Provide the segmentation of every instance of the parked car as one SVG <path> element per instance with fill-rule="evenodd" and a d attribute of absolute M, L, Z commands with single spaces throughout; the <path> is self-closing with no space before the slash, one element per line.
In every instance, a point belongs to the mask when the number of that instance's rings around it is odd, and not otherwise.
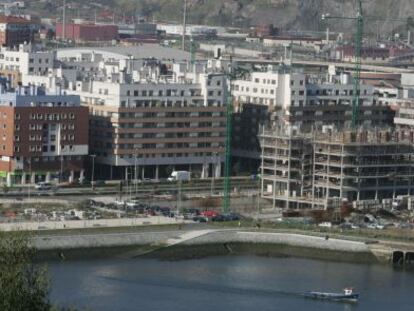
<path fill-rule="evenodd" d="M 199 214 L 205 217 L 212 218 L 217 216 L 220 214 L 216 211 L 212 210 L 207 210 L 202 212 Z"/>
<path fill-rule="evenodd" d="M 45 190 L 52 190 L 52 184 L 47 182 L 40 182 L 36 184 L 35 187 L 36 190 L 44 191 Z"/>
<path fill-rule="evenodd" d="M 200 216 L 196 216 L 191 220 L 201 223 L 205 223 L 209 220 L 208 219 L 207 217 Z"/>
<path fill-rule="evenodd" d="M 211 218 L 212 221 L 217 222 L 221 222 L 228 221 L 228 218 L 224 215 L 219 215 L 221 214 L 217 215 Z"/>

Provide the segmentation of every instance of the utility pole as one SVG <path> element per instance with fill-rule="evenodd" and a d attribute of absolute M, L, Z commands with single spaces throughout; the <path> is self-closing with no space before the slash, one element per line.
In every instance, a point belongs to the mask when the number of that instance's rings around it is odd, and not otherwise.
<path fill-rule="evenodd" d="M 186 32 L 187 14 L 187 0 L 184 0 L 183 17 L 183 24 L 182 41 L 182 49 L 184 52 L 185 48 L 185 40 Z"/>
<path fill-rule="evenodd" d="M 62 27 L 62 40 L 65 41 L 66 37 L 66 0 L 63 0 L 63 10 Z"/>

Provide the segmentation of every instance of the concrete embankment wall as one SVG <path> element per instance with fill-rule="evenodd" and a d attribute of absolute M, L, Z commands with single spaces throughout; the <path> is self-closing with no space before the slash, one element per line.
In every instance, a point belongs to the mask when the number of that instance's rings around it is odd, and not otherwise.
<path fill-rule="evenodd" d="M 35 238 L 34 245 L 39 249 L 41 258 L 56 257 L 59 252 L 63 252 L 66 258 L 97 256 L 114 255 L 125 257 L 155 257 L 167 259 L 179 259 L 203 257 L 212 255 L 243 254 L 252 254 L 270 256 L 286 255 L 322 259 L 361 262 L 379 262 L 366 243 L 350 241 L 301 235 L 297 234 L 256 232 L 224 230 L 211 232 L 199 237 L 181 242 L 173 246 L 164 247 L 169 239 L 179 239 L 183 231 L 106 234 L 96 235 L 61 236 L 41 237 Z"/>
<path fill-rule="evenodd" d="M 285 233 L 277 233 L 255 232 L 231 231 L 233 232 L 214 232 L 179 244 L 174 247 L 160 249 L 149 255 L 165 258 L 175 259 L 184 258 L 195 258 L 213 255 L 236 254 L 252 254 L 266 256 L 292 256 L 343 261 L 362 262 L 378 262 L 377 258 L 372 254 L 366 243 L 335 239 L 327 239 L 319 237 Z"/>

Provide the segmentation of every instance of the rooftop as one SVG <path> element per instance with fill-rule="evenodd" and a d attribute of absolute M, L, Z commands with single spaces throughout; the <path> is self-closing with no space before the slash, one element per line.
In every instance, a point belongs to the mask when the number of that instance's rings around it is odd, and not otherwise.
<path fill-rule="evenodd" d="M 132 57 L 136 59 L 144 59 L 153 58 L 161 60 L 176 60 L 174 61 L 190 60 L 190 53 L 174 48 L 165 47 L 155 44 L 144 44 L 136 46 L 120 46 L 98 47 L 89 47 L 60 49 L 57 53 L 58 58 L 67 58 L 74 57 L 78 54 L 91 54 L 93 53 L 97 54 L 102 53 L 104 58 L 121 59 Z"/>

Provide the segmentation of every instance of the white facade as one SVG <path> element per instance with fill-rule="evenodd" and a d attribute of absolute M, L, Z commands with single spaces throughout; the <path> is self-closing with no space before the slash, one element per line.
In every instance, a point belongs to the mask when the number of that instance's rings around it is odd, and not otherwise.
<path fill-rule="evenodd" d="M 352 81 L 349 75 L 331 76 L 324 80 L 300 73 L 269 70 L 266 72 L 253 72 L 248 80 L 235 80 L 232 84 L 233 95 L 238 102 L 245 103 L 263 104 L 272 108 L 276 107 L 285 108 L 292 106 L 297 106 L 312 105 L 314 101 L 318 100 L 320 97 L 329 98 L 333 100 L 347 100 L 351 103 L 353 96 L 353 86 Z M 361 85 L 361 98 L 365 100 L 372 98 L 373 92 L 373 87 L 368 85 Z"/>
<path fill-rule="evenodd" d="M 55 59 L 55 53 L 50 51 L 34 51 L 31 45 L 20 45 L 18 49 L 12 49 L 5 47 L 0 47 L 0 70 L 4 70 L 19 71 L 22 75 L 26 74 L 39 75 L 43 75 L 48 73 L 49 69 L 53 68 Z"/>

